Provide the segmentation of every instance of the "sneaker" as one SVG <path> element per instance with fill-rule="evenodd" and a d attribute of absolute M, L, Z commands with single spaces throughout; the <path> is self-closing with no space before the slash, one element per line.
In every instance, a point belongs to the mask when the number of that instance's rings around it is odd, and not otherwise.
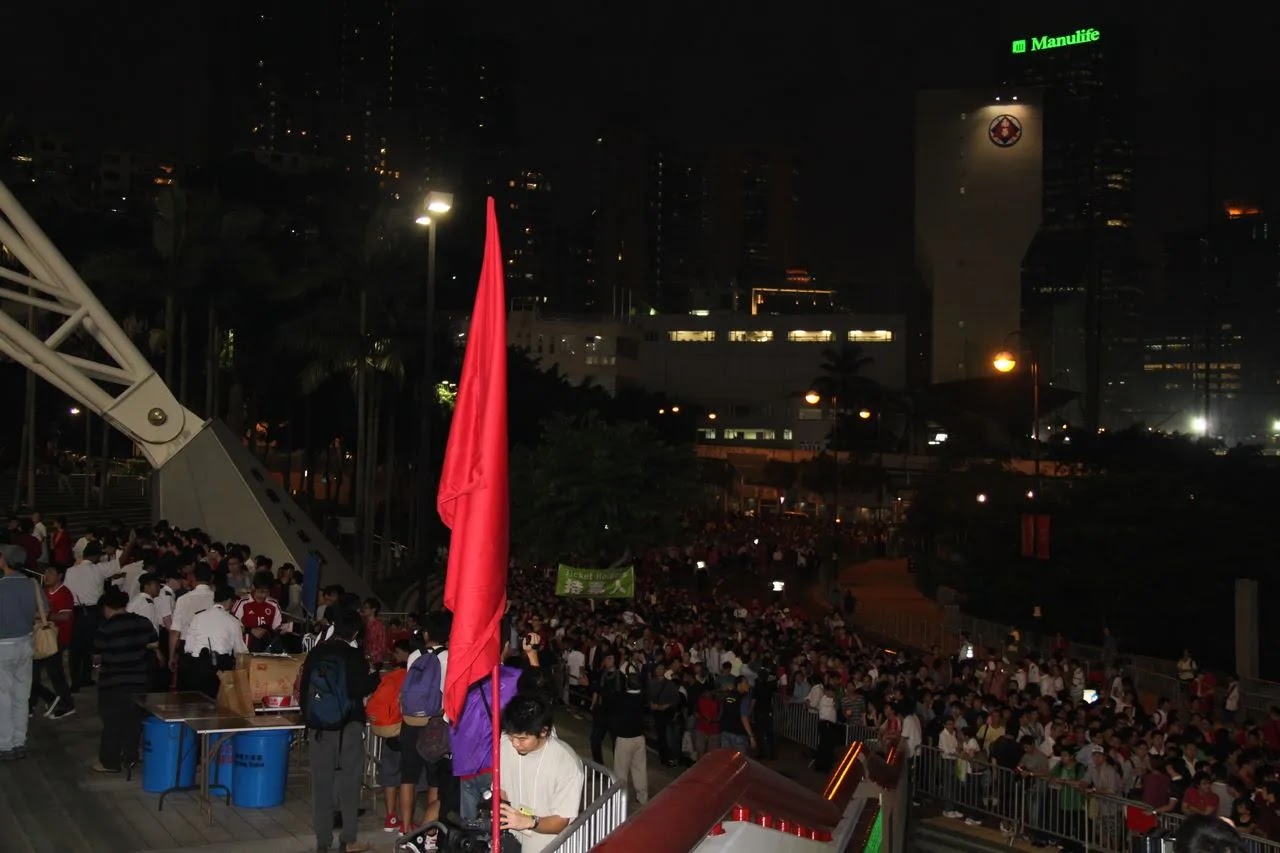
<path fill-rule="evenodd" d="M 46 713 L 46 717 L 53 720 L 60 720 L 76 714 L 76 709 L 74 706 L 66 705 L 61 707 L 56 711 L 52 713 Z"/>
<path fill-rule="evenodd" d="M 972 818 L 966 818 L 964 822 L 970 826 L 977 826 L 981 825 L 982 821 Z"/>
<path fill-rule="evenodd" d="M 957 810 L 947 810 L 942 813 L 944 817 L 951 819 L 959 819 L 963 818 L 963 813 Z"/>
<path fill-rule="evenodd" d="M 398 817 L 394 814 L 387 814 L 384 824 L 384 832 L 393 833 L 397 833 L 400 831 L 401 825 Z"/>
<path fill-rule="evenodd" d="M 61 698 L 55 695 L 54 699 L 50 702 L 48 704 L 43 714 L 44 717 L 51 718 L 55 711 L 61 705 Z"/>
<path fill-rule="evenodd" d="M 111 768 L 104 766 L 100 761 L 94 763 L 91 768 L 94 772 L 106 774 L 120 773 L 120 768 Z"/>

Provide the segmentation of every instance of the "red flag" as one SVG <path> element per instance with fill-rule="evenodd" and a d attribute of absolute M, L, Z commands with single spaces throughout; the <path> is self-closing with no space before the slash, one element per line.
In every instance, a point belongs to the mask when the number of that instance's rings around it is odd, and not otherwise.
<path fill-rule="evenodd" d="M 505 609 L 509 545 L 509 519 L 506 312 L 502 264 L 493 198 L 488 199 L 486 242 L 456 403 L 449 435 L 437 501 L 441 519 L 452 529 L 444 601 L 453 614 L 445 694 L 445 711 L 453 721 L 460 719 L 468 686 L 491 674 L 500 659 L 499 626 Z"/>

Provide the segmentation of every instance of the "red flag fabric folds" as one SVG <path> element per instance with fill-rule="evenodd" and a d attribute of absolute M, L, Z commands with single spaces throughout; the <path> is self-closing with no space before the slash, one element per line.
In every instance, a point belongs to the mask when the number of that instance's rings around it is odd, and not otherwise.
<path fill-rule="evenodd" d="M 486 240 L 478 287 L 437 498 L 439 515 L 452 533 L 443 603 L 453 612 L 445 690 L 445 711 L 452 720 L 460 719 L 469 686 L 490 674 L 499 661 L 499 625 L 505 609 L 509 540 L 506 311 L 502 263 L 493 198 L 488 198 Z"/>

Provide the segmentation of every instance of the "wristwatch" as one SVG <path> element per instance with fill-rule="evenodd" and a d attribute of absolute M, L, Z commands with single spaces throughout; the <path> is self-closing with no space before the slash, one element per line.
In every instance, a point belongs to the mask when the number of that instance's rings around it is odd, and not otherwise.
<path fill-rule="evenodd" d="M 540 817 L 534 815 L 533 820 L 533 824 L 530 828 L 530 832 L 531 831 L 537 832 L 540 822 Z"/>

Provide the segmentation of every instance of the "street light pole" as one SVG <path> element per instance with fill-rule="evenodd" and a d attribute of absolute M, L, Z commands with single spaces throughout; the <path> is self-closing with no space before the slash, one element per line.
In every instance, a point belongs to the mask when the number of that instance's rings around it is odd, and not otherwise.
<path fill-rule="evenodd" d="M 840 530 L 839 521 L 840 479 L 839 417 L 839 402 L 838 395 L 832 395 L 832 402 L 833 412 L 832 445 L 834 460 L 834 474 L 832 522 L 832 565 L 838 576 L 839 546 Z"/>
<path fill-rule="evenodd" d="M 430 534 L 434 511 L 434 476 L 432 462 L 432 421 L 434 416 L 436 383 L 434 373 L 437 221 L 452 208 L 452 194 L 432 191 L 428 196 L 422 213 L 415 222 L 428 230 L 428 247 L 423 364 L 423 387 L 418 481 L 419 485 L 417 531 L 415 549 L 420 559 L 421 573 L 419 589 L 420 607 L 425 608 L 428 603 L 426 599 L 427 580 L 434 566 L 434 554 Z"/>

